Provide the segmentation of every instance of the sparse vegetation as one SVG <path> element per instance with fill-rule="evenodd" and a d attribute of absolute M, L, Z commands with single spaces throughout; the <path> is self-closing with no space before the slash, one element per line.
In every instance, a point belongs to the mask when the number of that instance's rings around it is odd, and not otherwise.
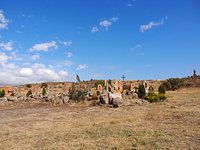
<path fill-rule="evenodd" d="M 4 90 L 0 90 L 0 97 L 4 97 L 5 95 L 5 90 L 3 89 Z"/>
<path fill-rule="evenodd" d="M 146 96 L 145 88 L 143 84 L 139 84 L 138 93 L 138 97 L 140 98 L 144 98 L 145 94 Z"/>
<path fill-rule="evenodd" d="M 165 94 L 160 93 L 156 94 L 155 92 L 151 91 L 145 96 L 144 95 L 144 99 L 150 102 L 151 103 L 155 102 L 159 102 L 165 100 L 166 98 Z"/>
<path fill-rule="evenodd" d="M 30 84 L 26 84 L 27 89 L 28 88 L 31 88 L 33 86 Z"/>
<path fill-rule="evenodd" d="M 105 81 L 103 80 L 98 80 L 100 81 L 96 81 L 95 84 L 95 88 L 97 89 L 99 84 L 102 85 L 103 88 L 105 85 Z"/>
<path fill-rule="evenodd" d="M 164 85 L 160 85 L 158 91 L 160 94 L 165 94 L 166 92 L 165 86 Z"/>
<path fill-rule="evenodd" d="M 197 150 L 200 146 L 199 140 L 200 134 L 200 103 L 199 99 L 200 95 L 199 89 L 193 89 L 188 88 L 177 91 L 171 91 L 167 92 L 169 100 L 164 103 L 153 103 L 149 105 L 145 105 L 141 106 L 137 105 L 133 106 L 124 106 L 123 108 L 115 109 L 109 109 L 106 107 L 88 107 L 84 104 L 67 107 L 38 106 L 38 103 L 35 108 L 31 105 L 27 105 L 27 108 L 18 108 L 0 109 L 0 122 L 1 126 L 0 131 L 0 150 L 15 149 L 30 149 L 35 150 L 40 149 L 44 150 L 53 149 L 68 149 L 72 150 L 83 149 L 93 150 L 98 149 L 107 149 L 109 150 L 115 147 L 120 150 L 135 150 L 133 149 L 142 150 L 140 149 L 157 150 L 175 149 L 177 150 L 188 149 Z"/>
<path fill-rule="evenodd" d="M 46 83 L 42 83 L 41 86 L 41 88 L 47 88 L 48 86 L 48 84 Z"/>
<path fill-rule="evenodd" d="M 167 91 L 171 90 L 175 90 L 180 88 L 182 86 L 183 82 L 183 80 L 178 78 L 171 78 L 169 79 L 162 84 L 162 86 L 164 86 Z"/>
<path fill-rule="evenodd" d="M 42 90 L 42 94 L 43 96 L 47 94 L 46 89 L 44 87 Z"/>
<path fill-rule="evenodd" d="M 81 90 L 75 87 L 75 84 L 73 84 L 71 88 L 69 90 L 69 99 L 72 100 L 76 101 L 77 102 L 82 101 L 80 100 L 84 101 L 86 97 L 87 92 L 85 90 Z"/>

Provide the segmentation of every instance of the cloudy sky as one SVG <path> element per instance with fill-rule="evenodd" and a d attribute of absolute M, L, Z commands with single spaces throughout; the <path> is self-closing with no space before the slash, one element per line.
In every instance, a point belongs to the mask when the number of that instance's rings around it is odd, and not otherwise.
<path fill-rule="evenodd" d="M 120 79 L 123 73 L 129 80 L 140 79 L 165 79 L 171 77 L 182 77 L 191 75 L 194 68 L 196 68 L 199 75 L 200 71 L 200 4 L 199 0 L 83 0 L 21 0 L 17 1 L 5 0 L 0 0 L 0 85 L 5 84 L 14 84 L 33 83 L 47 81 L 74 81 L 77 73 L 82 80 L 99 79 Z"/>

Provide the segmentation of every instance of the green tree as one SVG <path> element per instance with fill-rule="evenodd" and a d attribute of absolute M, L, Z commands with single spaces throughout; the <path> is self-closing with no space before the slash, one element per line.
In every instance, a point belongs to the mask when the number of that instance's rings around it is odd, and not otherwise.
<path fill-rule="evenodd" d="M 47 93 L 45 88 L 42 89 L 42 94 L 43 96 L 47 94 L 45 93 Z"/>
<path fill-rule="evenodd" d="M 178 78 L 169 78 L 171 79 L 167 79 L 167 81 L 166 81 L 162 84 L 165 88 L 167 90 L 175 90 L 180 88 L 183 84 L 183 80 Z"/>
<path fill-rule="evenodd" d="M 4 97 L 5 95 L 5 91 L 4 88 L 1 92 L 0 90 L 0 97 Z"/>
<path fill-rule="evenodd" d="M 48 86 L 48 84 L 46 83 L 42 83 L 41 86 L 41 88 L 47 88 Z"/>
<path fill-rule="evenodd" d="M 144 98 L 144 97 L 146 94 L 145 88 L 143 84 L 139 84 L 138 93 L 138 97 L 140 98 Z"/>
<path fill-rule="evenodd" d="M 31 88 L 32 85 L 30 84 L 26 84 L 26 85 L 27 88 Z"/>
<path fill-rule="evenodd" d="M 82 101 L 80 100 L 84 101 L 86 97 L 87 92 L 84 90 L 76 89 L 76 87 L 74 83 L 71 88 L 69 90 L 69 99 L 72 100 L 76 101 L 77 102 Z"/>
<path fill-rule="evenodd" d="M 164 85 L 160 85 L 158 91 L 160 94 L 165 94 L 166 92 L 165 86 Z"/>

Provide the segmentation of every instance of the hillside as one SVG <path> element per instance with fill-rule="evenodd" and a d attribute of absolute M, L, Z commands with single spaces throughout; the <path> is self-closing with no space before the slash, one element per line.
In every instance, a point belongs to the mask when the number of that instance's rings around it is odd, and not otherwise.
<path fill-rule="evenodd" d="M 0 137 L 0 150 L 13 149 L 30 149 L 34 150 L 38 149 L 45 150 L 55 149 L 59 150 L 66 149 L 111 149 L 115 150 L 122 149 L 157 149 L 161 150 L 172 149 L 199 149 L 200 145 L 199 136 L 200 138 L 200 92 L 200 88 L 188 88 L 167 92 L 168 100 L 164 102 L 143 105 L 127 106 L 115 109 L 106 107 L 89 107 L 82 104 L 70 107 L 65 106 L 61 107 L 40 106 L 28 108 L 14 109 L 0 109 Z"/>

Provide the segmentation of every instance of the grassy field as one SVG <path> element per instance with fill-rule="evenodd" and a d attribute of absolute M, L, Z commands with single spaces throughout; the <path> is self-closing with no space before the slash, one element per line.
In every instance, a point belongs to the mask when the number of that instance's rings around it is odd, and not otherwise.
<path fill-rule="evenodd" d="M 172 149 L 176 150 L 189 149 L 200 149 L 200 88 L 194 89 L 184 89 L 177 91 L 167 93 L 168 100 L 164 102 L 151 104 L 147 104 L 140 106 L 125 106 L 117 109 L 104 107 L 88 107 L 79 105 L 75 107 L 57 107 L 43 106 L 30 108 L 0 109 L 0 149 L 2 150 L 6 149 L 33 150 L 65 150 L 63 149 L 71 150 L 75 149 L 78 150 L 87 149 L 96 150 L 107 149 L 116 150 L 155 149 Z"/>

